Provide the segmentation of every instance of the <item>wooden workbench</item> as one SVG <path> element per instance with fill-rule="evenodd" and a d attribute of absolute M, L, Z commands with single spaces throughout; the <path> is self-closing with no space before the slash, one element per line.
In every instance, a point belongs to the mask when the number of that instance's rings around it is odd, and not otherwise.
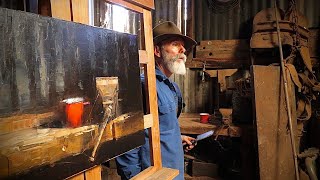
<path fill-rule="evenodd" d="M 232 125 L 229 129 L 226 125 L 226 127 L 221 126 L 223 125 L 218 125 L 214 119 L 211 120 L 211 122 L 204 124 L 205 123 L 200 123 L 200 117 L 198 113 L 182 113 L 179 118 L 180 129 L 182 134 L 201 134 L 208 131 L 213 130 L 214 130 L 216 136 L 217 135 L 227 136 L 236 137 L 240 137 L 241 135 L 241 128 L 237 126 Z"/>

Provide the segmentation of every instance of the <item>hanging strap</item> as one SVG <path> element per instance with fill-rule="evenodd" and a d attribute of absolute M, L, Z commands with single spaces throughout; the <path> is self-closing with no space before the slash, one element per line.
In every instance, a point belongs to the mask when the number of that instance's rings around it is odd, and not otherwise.
<path fill-rule="evenodd" d="M 286 70 L 287 79 L 293 82 L 296 86 L 301 94 L 300 96 L 297 96 L 297 107 L 296 111 L 297 119 L 302 121 L 310 119 L 311 115 L 312 115 L 311 106 L 311 99 L 312 99 L 310 95 L 311 92 L 307 91 L 304 87 L 300 81 L 299 76 L 300 78 L 300 73 L 297 73 L 296 69 L 295 69 L 294 65 L 290 64 L 285 64 Z M 303 80 L 303 84 L 305 84 Z"/>
<path fill-rule="evenodd" d="M 312 66 L 311 59 L 309 53 L 309 49 L 306 47 L 302 46 L 298 48 L 298 49 L 302 58 L 304 64 L 306 68 L 303 73 L 299 73 L 299 76 L 303 83 L 304 85 L 305 83 L 308 87 L 312 88 L 313 91 L 316 91 L 320 92 L 320 84 L 318 80 L 317 80 L 315 75 L 313 74 L 312 70 Z"/>

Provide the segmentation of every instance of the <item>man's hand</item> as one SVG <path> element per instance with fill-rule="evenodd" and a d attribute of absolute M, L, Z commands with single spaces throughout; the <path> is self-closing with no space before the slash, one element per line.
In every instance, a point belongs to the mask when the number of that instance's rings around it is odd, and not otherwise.
<path fill-rule="evenodd" d="M 182 135 L 181 136 L 182 142 L 184 149 L 185 152 L 187 152 L 192 149 L 193 149 L 196 144 L 196 139 L 188 136 Z"/>

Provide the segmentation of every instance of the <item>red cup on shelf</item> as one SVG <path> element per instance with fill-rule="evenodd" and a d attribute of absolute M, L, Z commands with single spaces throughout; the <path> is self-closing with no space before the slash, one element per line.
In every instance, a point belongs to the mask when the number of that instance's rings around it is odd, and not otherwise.
<path fill-rule="evenodd" d="M 208 123 L 210 115 L 209 113 L 200 113 L 200 122 L 203 123 Z"/>
<path fill-rule="evenodd" d="M 84 106 L 90 104 L 90 102 L 84 102 L 84 98 L 80 97 L 74 97 L 76 98 L 71 98 L 65 99 L 61 102 L 64 102 L 65 103 L 66 123 L 67 127 L 76 128 L 82 126 L 83 119 L 82 118 L 84 111 Z"/>
<path fill-rule="evenodd" d="M 70 127 L 74 128 L 79 127 L 82 125 L 82 117 L 83 113 L 84 105 L 82 102 L 78 102 L 76 103 L 66 104 L 66 110 L 67 126 Z"/>

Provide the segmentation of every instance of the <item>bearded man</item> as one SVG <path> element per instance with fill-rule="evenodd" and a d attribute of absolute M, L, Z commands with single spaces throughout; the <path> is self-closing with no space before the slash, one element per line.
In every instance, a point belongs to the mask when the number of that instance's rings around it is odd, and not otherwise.
<path fill-rule="evenodd" d="M 178 27 L 173 23 L 168 21 L 157 25 L 153 30 L 154 49 L 156 80 L 156 85 L 158 101 L 161 154 L 162 162 L 163 166 L 179 170 L 179 174 L 175 179 L 180 180 L 184 180 L 184 158 L 183 145 L 187 145 L 186 151 L 190 150 L 194 147 L 192 143 L 194 138 L 187 136 L 181 135 L 178 119 L 182 108 L 182 97 L 181 92 L 176 83 L 171 81 L 169 78 L 172 74 L 177 74 L 184 75 L 186 72 L 185 64 L 186 60 L 186 50 L 190 50 L 196 43 L 192 38 L 182 35 Z M 116 158 L 118 173 L 122 179 L 129 179 L 136 175 L 143 170 L 151 166 L 150 159 L 149 134 L 147 130 L 145 130 L 145 145 L 130 151 L 123 155 Z M 144 75 L 141 79 L 144 88 Z"/>

